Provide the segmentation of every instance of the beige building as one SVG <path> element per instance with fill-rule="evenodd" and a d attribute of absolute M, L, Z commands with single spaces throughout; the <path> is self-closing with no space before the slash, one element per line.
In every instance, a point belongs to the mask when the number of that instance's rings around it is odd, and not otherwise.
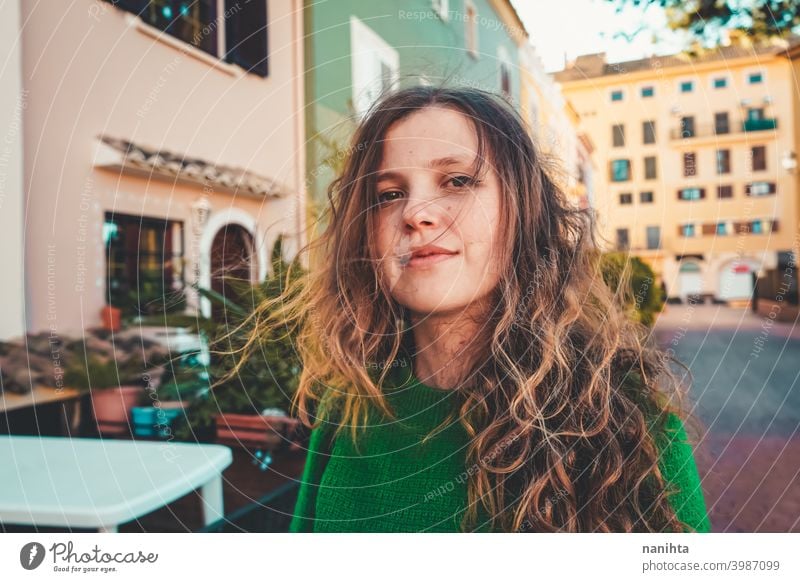
<path fill-rule="evenodd" d="M 588 207 L 593 204 L 593 183 L 595 169 L 593 159 L 594 146 L 590 137 L 583 131 L 579 114 L 570 101 L 565 98 L 559 85 L 545 71 L 544 66 L 533 45 L 527 42 L 519 48 L 520 74 L 521 85 L 520 94 L 520 113 L 544 153 L 553 156 L 562 171 L 562 182 L 578 206 Z"/>
<path fill-rule="evenodd" d="M 288 255 L 300 245 L 304 214 L 304 152 L 302 22 L 302 1 L 230 3 L 223 0 L 198 3 L 82 0 L 53 4 L 22 0 L 20 38 L 23 88 L 26 96 L 24 112 L 24 154 L 26 322 L 28 330 L 73 333 L 100 323 L 100 309 L 109 302 L 122 305 L 129 312 L 163 312 L 162 297 L 166 293 L 169 310 L 210 313 L 210 305 L 193 291 L 193 285 L 223 291 L 221 276 L 226 273 L 258 281 L 267 276 L 271 246 L 281 233 L 289 237 Z"/>
<path fill-rule="evenodd" d="M 555 75 L 597 148 L 596 203 L 602 231 L 609 247 L 626 248 L 649 262 L 661 278 L 670 298 L 705 296 L 724 301 L 744 301 L 751 296 L 755 277 L 785 262 L 795 244 L 798 221 L 798 187 L 796 161 L 798 114 L 793 105 L 798 86 L 784 46 L 749 49 L 726 47 L 700 57 L 666 56 L 608 65 L 603 54 L 583 56 Z"/>

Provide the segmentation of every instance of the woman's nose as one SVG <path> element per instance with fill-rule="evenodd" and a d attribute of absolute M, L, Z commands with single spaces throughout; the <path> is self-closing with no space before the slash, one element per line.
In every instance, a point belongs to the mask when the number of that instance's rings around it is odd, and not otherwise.
<path fill-rule="evenodd" d="M 404 225 L 408 228 L 417 229 L 435 227 L 439 225 L 442 220 L 443 210 L 440 205 L 440 201 L 429 198 L 409 198 L 403 212 L 403 219 Z"/>

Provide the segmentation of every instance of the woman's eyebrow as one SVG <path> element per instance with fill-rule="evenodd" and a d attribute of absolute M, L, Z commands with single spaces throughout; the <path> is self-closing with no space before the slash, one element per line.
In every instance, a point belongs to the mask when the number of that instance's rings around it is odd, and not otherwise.
<path fill-rule="evenodd" d="M 389 170 L 378 172 L 375 176 L 375 181 L 379 182 L 387 180 L 402 180 L 403 178 L 402 174 L 398 172 Z"/>
<path fill-rule="evenodd" d="M 456 157 L 452 156 L 445 156 L 445 157 L 434 159 L 429 162 L 428 166 L 433 169 L 445 167 L 462 164 L 467 165 L 471 165 L 474 160 L 463 156 Z"/>
<path fill-rule="evenodd" d="M 432 169 L 440 169 L 457 165 L 462 165 L 471 166 L 475 160 L 462 155 L 458 157 L 452 156 L 446 156 L 444 157 L 434 159 L 428 162 L 428 167 Z M 390 170 L 387 170 L 376 173 L 375 177 L 376 183 L 385 180 L 402 180 L 403 176 L 401 172 Z"/>

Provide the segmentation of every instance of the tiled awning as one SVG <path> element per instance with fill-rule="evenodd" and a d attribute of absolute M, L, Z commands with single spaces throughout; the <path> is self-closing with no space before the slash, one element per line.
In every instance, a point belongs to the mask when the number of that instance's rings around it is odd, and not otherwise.
<path fill-rule="evenodd" d="M 281 197 L 287 195 L 288 191 L 275 181 L 243 169 L 214 164 L 203 159 L 188 157 L 184 154 L 145 147 L 126 140 L 102 135 L 98 137 L 94 166 L 97 167 L 145 177 L 173 182 L 185 183 L 211 188 L 215 191 L 248 195 L 258 197 Z"/>

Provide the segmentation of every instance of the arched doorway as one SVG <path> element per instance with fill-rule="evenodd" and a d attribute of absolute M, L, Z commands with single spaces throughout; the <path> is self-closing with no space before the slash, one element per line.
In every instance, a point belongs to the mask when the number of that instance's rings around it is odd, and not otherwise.
<path fill-rule="evenodd" d="M 678 283 L 678 294 L 684 302 L 690 296 L 702 294 L 703 283 L 701 267 L 697 262 L 691 261 L 685 261 L 680 264 Z"/>
<path fill-rule="evenodd" d="M 236 295 L 233 285 L 238 281 L 246 281 L 252 283 L 256 281 L 257 261 L 255 254 L 255 243 L 252 235 L 243 226 L 236 224 L 226 224 L 215 234 L 211 247 L 210 256 L 211 278 L 211 289 L 224 297 L 236 301 Z M 212 317 L 216 317 L 222 314 L 222 308 L 215 303 L 212 307 Z"/>

